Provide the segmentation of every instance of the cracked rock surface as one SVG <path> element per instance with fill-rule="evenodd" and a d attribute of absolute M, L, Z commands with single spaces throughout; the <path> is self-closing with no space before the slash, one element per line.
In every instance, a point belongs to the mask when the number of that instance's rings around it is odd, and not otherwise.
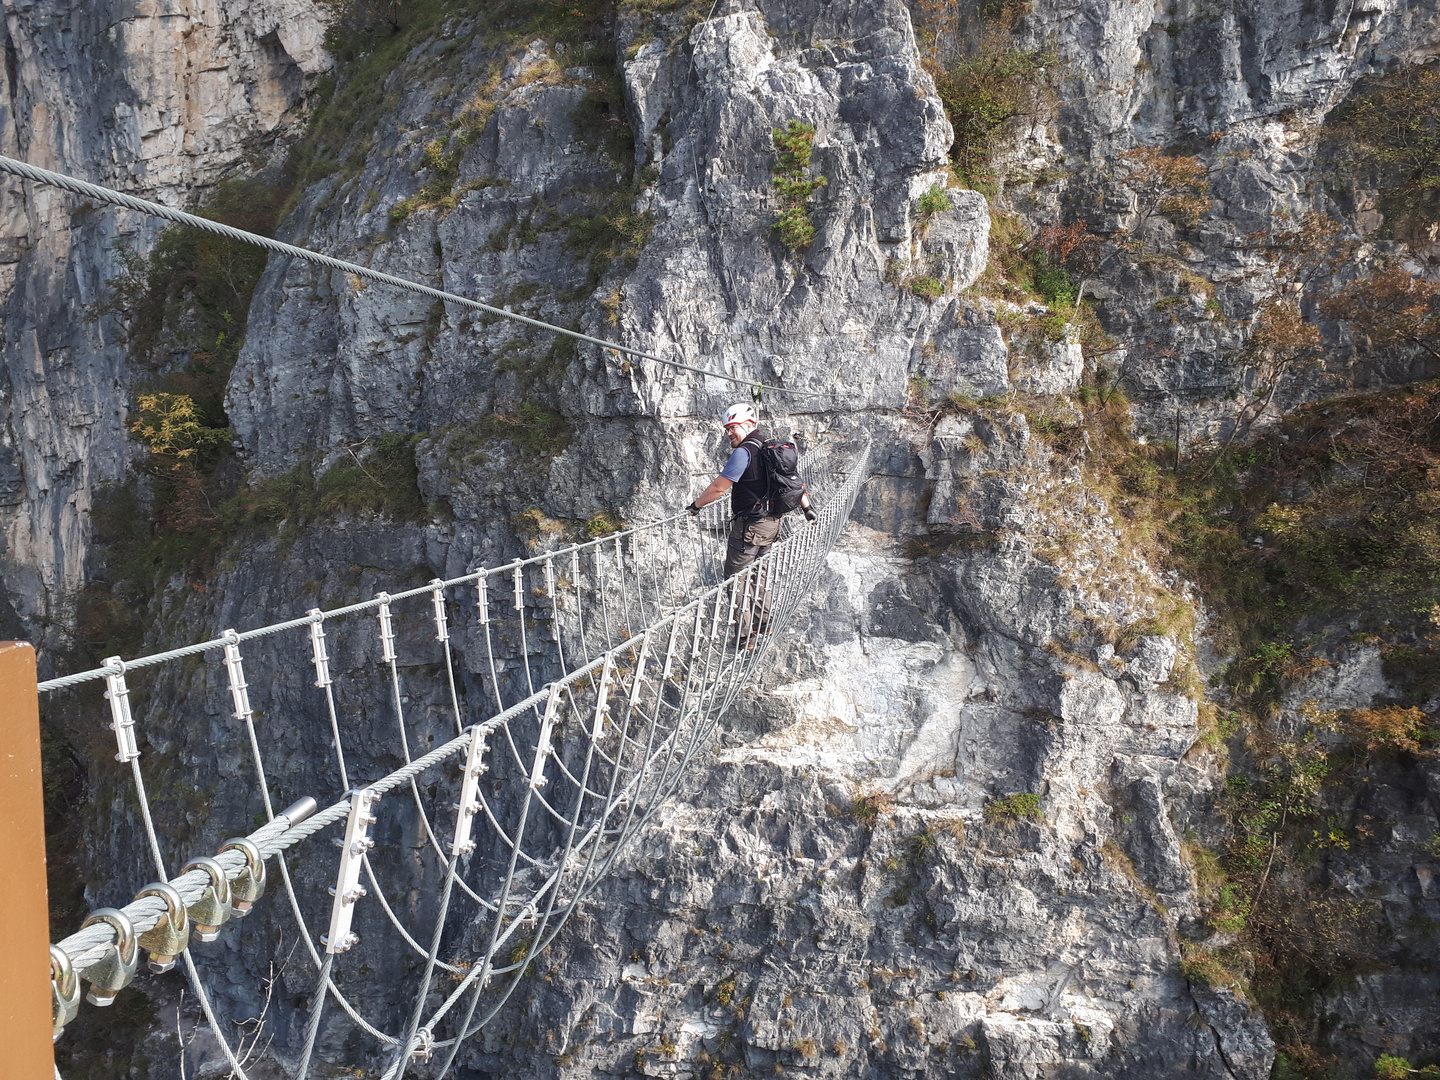
<path fill-rule="evenodd" d="M 1175 677 L 1195 659 L 1176 639 L 1148 632 L 1079 662 L 1054 650 L 1083 624 L 1139 625 L 1178 584 L 1133 549 L 1109 505 L 1036 438 L 1024 416 L 1001 409 L 917 417 L 911 391 L 921 381 L 936 398 L 1073 391 L 1084 373 L 1079 344 L 1064 339 L 1034 357 L 1013 356 L 991 310 L 968 294 L 989 260 L 991 208 L 980 192 L 949 189 L 949 209 L 923 216 L 916 202 L 947 176 L 952 134 L 900 0 L 724 0 L 708 22 L 674 16 L 650 39 L 625 10 L 612 26 L 636 154 L 633 210 L 654 222 L 636 255 L 593 270 L 565 224 L 623 188 L 631 171 L 582 120 L 590 75 L 553 42 L 526 43 L 489 82 L 489 47 L 476 22 L 451 19 L 441 49 L 422 46 L 388 76 L 389 110 L 352 142 L 362 164 L 302 191 L 280 237 L 671 358 L 818 394 L 767 397 L 774 425 L 814 443 L 872 436 L 876 474 L 765 683 L 749 688 L 713 750 L 552 947 L 503 1014 L 460 1058 L 466 1076 L 711 1076 L 715 1065 L 826 1076 L 1264 1080 L 1275 1053 L 1263 1016 L 1237 992 L 1184 977 L 1179 941 L 1199 917 L 1185 834 L 1213 835 L 1220 773 L 1197 744 L 1197 704 Z M 654 364 L 630 366 L 587 346 L 557 359 L 546 337 L 275 257 L 254 293 L 247 336 L 225 397 L 241 465 L 255 482 L 309 464 L 317 474 L 381 432 L 415 432 L 421 516 L 339 515 L 231 547 L 205 582 L 170 581 L 146 640 L 147 652 L 504 561 L 530 549 L 518 516 L 533 509 L 574 529 L 601 509 L 638 522 L 684 505 L 721 460 L 713 418 L 745 390 Z M 1254 310 L 1269 281 L 1233 240 L 1300 199 L 1314 160 L 1304 132 L 1366 73 L 1437 51 L 1433 2 L 1199 4 L 1174 35 L 1149 3 L 1041 0 L 1028 26 L 1075 65 L 1058 121 L 1022 151 L 1081 176 L 1071 187 L 1010 193 L 1036 221 L 1070 198 L 1109 207 L 1117 227 L 1131 208 L 1083 170 L 1126 146 L 1200 136 L 1216 170 L 1214 230 L 1189 252 L 1229 314 Z M 237 169 L 278 157 L 303 126 L 306 93 L 334 64 L 322 46 L 327 7 L 300 0 L 192 6 L 3 1 L 8 82 L 0 82 L 0 151 L 177 205 Z M 100 487 L 136 476 L 139 448 L 124 432 L 137 373 L 113 319 L 84 316 L 122 269 L 117 244 L 149 250 L 156 225 L 7 182 L 0 208 L 0 532 L 4 627 L 55 642 L 94 558 L 88 512 Z M 158 679 L 141 721 L 146 753 L 178 792 L 166 855 L 189 857 L 248 827 L 258 807 L 215 658 Z M 1231 330 L 1202 314 L 1182 323 L 1153 313 L 1154 298 L 1184 282 L 1111 277 L 1095 284 L 1108 329 L 1134 342 L 1116 365 L 1150 424 L 1185 399 L 1217 431 L 1223 410 L 1201 407 Z M 335 791 L 311 684 L 294 669 L 270 683 L 262 727 L 277 801 Z M 150 875 L 121 772 L 95 766 L 86 837 L 87 903 L 120 904 Z M 253 1015 L 273 940 L 289 914 L 268 901 L 235 932 L 197 951 L 224 1017 Z M 796 254 L 776 240 L 773 130 L 793 119 L 814 125 L 815 242 Z M 397 805 L 379 847 L 416 927 L 428 927 L 440 868 L 423 854 L 418 822 Z M 480 94 L 494 110 L 456 164 L 454 205 L 391 213 L 428 183 L 422 154 Z M 1385 688 L 1377 657 L 1353 648 L 1286 706 L 1363 707 Z M 301 1046 L 310 972 L 293 965 L 272 1012 L 273 1055 L 253 1076 L 280 1076 Z M 573 438 L 545 455 L 481 426 L 540 395 L 565 417 Z M 357 1004 L 397 1028 L 414 958 L 376 948 Z M 381 692 L 353 701 L 354 770 L 391 768 L 393 718 Z M 446 734 L 448 691 L 423 664 L 408 672 L 415 739 Z M 155 1054 L 133 1058 L 134 1076 L 175 1076 L 174 996 L 153 981 Z M 1337 1013 L 1401 1012 L 1416 984 L 1375 978 L 1334 1001 Z M 339 1022 L 324 1028 L 318 1055 L 329 1067 L 374 1066 Z M 464 699 L 483 700 L 482 648 L 456 619 Z M 333 669 L 378 687 L 373 642 L 336 646 Z M 1347 386 L 1383 385 L 1424 372 L 1351 368 Z M 291 860 L 299 887 L 323 891 L 330 866 Z M 190 1072 L 223 1069 L 212 1038 L 188 1049 Z M 917 552 L 910 542 L 933 529 L 962 538 L 947 550 Z M 920 273 L 940 283 L 930 299 L 895 284 Z M 246 656 L 251 671 L 279 665 L 264 643 Z M 1418 875 L 1405 888 L 1436 901 L 1440 882 Z"/>

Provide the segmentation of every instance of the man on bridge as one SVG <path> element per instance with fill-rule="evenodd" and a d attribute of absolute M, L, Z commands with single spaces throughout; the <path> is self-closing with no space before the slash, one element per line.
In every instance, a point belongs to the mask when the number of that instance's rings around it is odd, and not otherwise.
<path fill-rule="evenodd" d="M 732 490 L 732 519 L 723 571 L 728 579 L 766 553 L 778 537 L 781 518 L 789 509 L 776 494 L 777 479 L 762 453 L 768 442 L 758 429 L 758 418 L 752 405 L 742 403 L 730 406 L 722 422 L 732 451 L 722 471 L 687 508 L 693 514 Z M 808 520 L 815 520 L 808 493 L 802 493 L 798 500 Z"/>

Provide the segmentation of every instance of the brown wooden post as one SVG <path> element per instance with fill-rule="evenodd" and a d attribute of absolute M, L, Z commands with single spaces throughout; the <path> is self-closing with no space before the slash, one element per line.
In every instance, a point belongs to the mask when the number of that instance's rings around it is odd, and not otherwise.
<path fill-rule="evenodd" d="M 5 959 L 0 965 L 0 1045 L 5 1059 L 0 1071 L 19 1080 L 54 1080 L 49 947 L 49 928 L 36 663 L 34 648 L 27 642 L 0 642 L 0 924 L 5 928 Z"/>

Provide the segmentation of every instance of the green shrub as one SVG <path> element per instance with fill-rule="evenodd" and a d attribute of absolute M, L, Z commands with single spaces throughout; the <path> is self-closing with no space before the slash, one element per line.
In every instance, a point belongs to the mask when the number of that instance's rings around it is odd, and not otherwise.
<path fill-rule="evenodd" d="M 416 518 L 425 510 L 418 484 L 418 470 L 415 459 L 415 447 L 422 435 L 391 432 L 381 435 L 370 452 L 363 457 L 356 455 L 336 463 L 320 477 L 317 492 L 317 506 L 320 512 L 329 514 L 358 512 L 368 510 L 398 518 Z"/>
<path fill-rule="evenodd" d="M 850 816 L 867 828 L 872 828 L 877 822 L 881 814 L 888 812 L 893 806 L 893 800 L 884 792 L 858 796 L 851 805 Z"/>
<path fill-rule="evenodd" d="M 601 510 L 585 522 L 584 535 L 589 539 L 596 539 L 611 535 L 626 528 L 626 523 L 617 516 L 608 511 Z"/>
<path fill-rule="evenodd" d="M 800 250 L 812 242 L 815 234 L 811 204 L 815 192 L 828 182 L 824 176 L 811 179 L 810 174 L 815 127 L 793 119 L 783 128 L 772 129 L 772 140 L 778 154 L 773 177 L 773 184 L 782 201 L 782 207 L 772 227 L 778 238 L 792 250 Z"/>
<path fill-rule="evenodd" d="M 952 205 L 949 196 L 937 182 L 917 200 L 916 209 L 922 220 L 927 220 L 936 214 L 950 210 Z"/>
<path fill-rule="evenodd" d="M 939 298 L 943 294 L 944 288 L 942 281 L 932 277 L 918 277 L 908 282 L 908 287 L 912 293 L 929 301 Z"/>
<path fill-rule="evenodd" d="M 1013 793 L 990 800 L 984 808 L 984 816 L 987 823 L 998 824 L 1026 819 L 1041 821 L 1040 796 L 1032 793 Z"/>
<path fill-rule="evenodd" d="M 1045 251 L 1036 251 L 1031 257 L 1034 287 L 1047 304 L 1073 307 L 1077 298 L 1078 290 L 1064 266 L 1051 260 Z"/>
<path fill-rule="evenodd" d="M 1048 51 L 1016 48 L 1011 37 L 1011 13 L 1008 7 L 989 21 L 978 47 L 935 75 L 935 84 L 955 134 L 950 157 L 961 174 L 972 182 L 987 180 L 991 158 L 1000 146 L 1014 120 L 1041 108 L 1053 93 L 1051 74 L 1059 61 L 1059 55 Z"/>
<path fill-rule="evenodd" d="M 1344 173 L 1377 182 L 1381 190 L 1381 206 L 1388 228 L 1402 237 L 1424 238 L 1427 225 L 1440 219 L 1440 121 L 1440 65 L 1411 65 L 1360 83 L 1348 101 L 1327 118 L 1328 137 Z"/>

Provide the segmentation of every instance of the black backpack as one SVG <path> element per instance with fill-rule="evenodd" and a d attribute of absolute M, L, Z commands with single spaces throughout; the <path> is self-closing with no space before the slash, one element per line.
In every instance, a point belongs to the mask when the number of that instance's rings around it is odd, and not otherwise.
<path fill-rule="evenodd" d="M 798 473 L 798 452 L 793 442 L 771 438 L 761 444 L 759 459 L 767 481 L 767 500 L 770 515 L 781 516 L 800 507 L 802 497 L 806 492 L 806 486 Z"/>

